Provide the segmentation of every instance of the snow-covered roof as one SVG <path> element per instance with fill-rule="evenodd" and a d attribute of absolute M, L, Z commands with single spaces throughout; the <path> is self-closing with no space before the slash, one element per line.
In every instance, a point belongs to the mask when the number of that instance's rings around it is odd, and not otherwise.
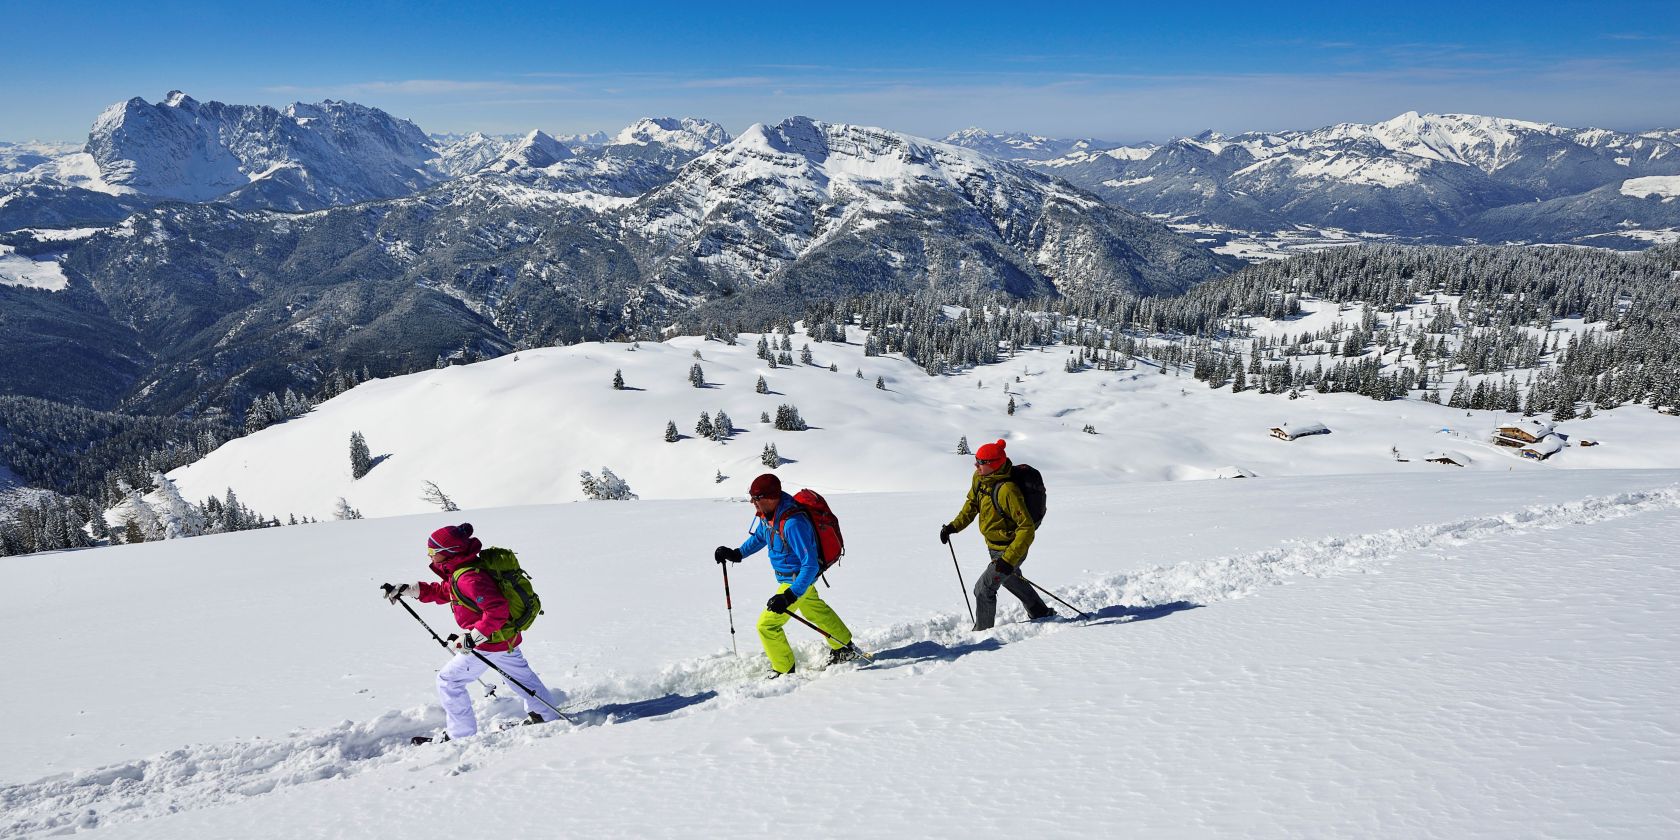
<path fill-rule="evenodd" d="M 1523 451 L 1530 451 L 1544 455 L 1550 455 L 1562 450 L 1564 446 L 1563 442 L 1555 436 L 1548 436 L 1539 440 L 1533 444 L 1523 448 Z"/>
<path fill-rule="evenodd" d="M 1519 429 L 1538 439 L 1555 432 L 1555 428 L 1552 422 L 1536 418 L 1519 418 L 1519 419 L 1501 424 L 1498 429 Z"/>

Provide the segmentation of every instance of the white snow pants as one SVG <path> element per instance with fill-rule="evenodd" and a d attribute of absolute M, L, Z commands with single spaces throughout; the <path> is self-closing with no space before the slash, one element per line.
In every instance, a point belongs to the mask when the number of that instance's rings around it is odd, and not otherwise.
<path fill-rule="evenodd" d="M 477 724 L 467 686 L 487 671 L 486 663 L 471 653 L 460 653 L 437 674 L 437 690 L 447 718 L 445 731 L 452 740 L 476 734 Z M 483 657 L 493 663 L 510 677 L 508 688 L 523 701 L 527 712 L 537 713 L 546 721 L 556 719 L 556 713 L 548 704 L 558 707 L 560 703 L 534 672 L 518 648 L 508 651 L 480 652 Z M 516 680 L 537 693 L 533 698 L 511 680 Z"/>

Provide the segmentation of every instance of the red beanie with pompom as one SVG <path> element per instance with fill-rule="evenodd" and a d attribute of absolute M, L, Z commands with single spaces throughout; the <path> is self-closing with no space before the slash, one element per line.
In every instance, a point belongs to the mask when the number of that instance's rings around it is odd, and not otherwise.
<path fill-rule="evenodd" d="M 473 527 L 469 522 L 456 526 L 446 526 L 433 532 L 428 541 L 428 548 L 453 557 L 471 556 L 478 553 L 483 544 L 477 539 L 472 537 Z"/>
<path fill-rule="evenodd" d="M 993 443 L 981 445 L 976 452 L 976 459 L 981 461 L 992 462 L 1001 460 L 1007 457 L 1005 450 L 1006 442 L 1001 439 Z"/>

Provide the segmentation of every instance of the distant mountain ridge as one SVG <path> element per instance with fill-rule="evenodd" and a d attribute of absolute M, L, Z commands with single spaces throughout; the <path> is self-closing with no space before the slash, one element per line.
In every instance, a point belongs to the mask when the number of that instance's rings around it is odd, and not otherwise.
<path fill-rule="evenodd" d="M 1119 206 L 1158 217 L 1261 231 L 1303 226 L 1332 227 L 1443 241 L 1526 241 L 1595 243 L 1594 238 L 1625 236 L 1626 230 L 1680 230 L 1680 206 L 1623 193 L 1620 186 L 1632 179 L 1680 174 L 1680 131 L 1658 130 L 1638 134 L 1475 115 L 1407 113 L 1377 124 L 1341 124 L 1308 131 L 1256 132 L 1226 137 L 1213 131 L 1156 145 L 1074 150 L 1052 160 L 1021 156 L 1016 159 L 1088 189 Z"/>

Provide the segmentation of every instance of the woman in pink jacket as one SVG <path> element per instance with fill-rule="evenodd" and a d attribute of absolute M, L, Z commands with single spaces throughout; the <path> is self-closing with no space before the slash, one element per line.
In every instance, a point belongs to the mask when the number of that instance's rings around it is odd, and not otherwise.
<path fill-rule="evenodd" d="M 504 641 L 490 641 L 509 619 L 509 607 L 496 582 L 483 569 L 469 568 L 456 578 L 456 571 L 476 561 L 483 544 L 474 536 L 471 524 L 454 525 L 434 530 L 428 541 L 429 568 L 442 582 L 385 585 L 386 597 L 394 603 L 400 597 L 417 597 L 421 602 L 451 604 L 454 618 L 463 633 L 449 636 L 456 655 L 437 675 L 437 690 L 447 718 L 443 741 L 476 734 L 477 723 L 466 687 L 487 670 L 486 660 L 496 665 L 508 679 L 516 695 L 523 697 L 531 724 L 554 719 L 559 701 L 534 672 L 519 649 L 522 633 Z M 534 697 L 519 688 L 515 680 L 536 693 Z"/>

